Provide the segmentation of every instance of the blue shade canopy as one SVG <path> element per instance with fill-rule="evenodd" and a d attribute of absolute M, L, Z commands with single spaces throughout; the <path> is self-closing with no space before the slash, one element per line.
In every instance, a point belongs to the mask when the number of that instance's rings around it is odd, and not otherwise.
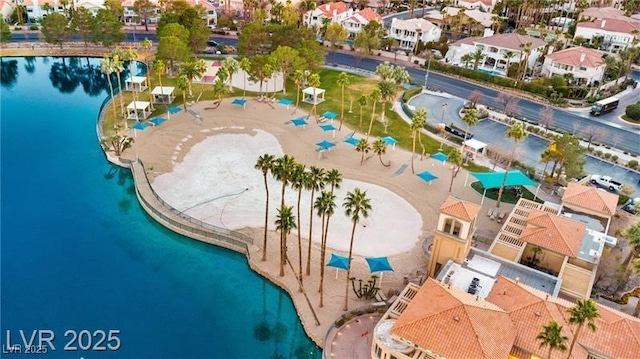
<path fill-rule="evenodd" d="M 349 259 L 346 257 L 338 255 L 332 253 L 329 261 L 326 266 L 332 267 L 339 268 L 347 270 L 349 267 Z"/>
<path fill-rule="evenodd" d="M 328 111 L 323 113 L 322 117 L 324 117 L 328 119 L 334 119 L 338 117 L 338 114 L 333 112 Z"/>
<path fill-rule="evenodd" d="M 390 136 L 387 136 L 382 138 L 382 140 L 388 145 L 394 145 L 398 143 L 398 141 L 392 137 Z"/>
<path fill-rule="evenodd" d="M 294 103 L 293 102 L 291 99 L 283 98 L 281 99 L 279 99 L 278 102 L 280 104 L 288 106 Z"/>
<path fill-rule="evenodd" d="M 299 126 L 303 126 L 308 124 L 305 119 L 304 117 L 298 117 L 300 118 L 293 119 L 290 121 L 293 125 L 297 127 Z"/>
<path fill-rule="evenodd" d="M 488 172 L 484 173 L 469 173 L 473 176 L 479 180 L 485 189 L 499 188 L 502 184 L 503 179 L 505 174 L 504 172 Z M 506 187 L 511 186 L 527 186 L 532 185 L 534 186 L 538 184 L 518 170 L 514 170 L 508 172 L 505 184 Z"/>
<path fill-rule="evenodd" d="M 347 138 L 342 142 L 345 142 L 354 146 L 356 146 L 358 144 L 359 140 L 358 138 L 352 136 Z"/>
<path fill-rule="evenodd" d="M 429 182 L 434 180 L 438 178 L 438 177 L 427 171 L 423 171 L 425 172 L 418 173 L 417 176 L 424 180 L 425 182 Z"/>
<path fill-rule="evenodd" d="M 172 114 L 174 114 L 182 111 L 182 108 L 178 106 L 173 106 L 169 107 L 168 111 Z"/>
<path fill-rule="evenodd" d="M 232 101 L 232 104 L 236 105 L 240 105 L 243 106 L 246 104 L 246 100 L 245 99 L 241 99 L 237 98 Z"/>
<path fill-rule="evenodd" d="M 431 155 L 430 157 L 443 162 L 447 160 L 448 158 L 449 157 L 445 154 L 441 152 L 437 152 L 437 153 Z"/>
<path fill-rule="evenodd" d="M 166 121 L 166 119 L 162 117 L 154 117 L 154 118 L 148 121 L 149 122 L 157 126 L 158 125 L 159 125 Z"/>
<path fill-rule="evenodd" d="M 330 148 L 335 146 L 335 143 L 325 140 L 315 144 L 320 147 L 326 150 Z"/>
<path fill-rule="evenodd" d="M 319 126 L 322 130 L 326 132 L 329 131 L 334 131 L 338 129 L 333 126 L 334 125 L 329 124 L 325 125 L 321 125 Z"/>
<path fill-rule="evenodd" d="M 148 126 L 148 125 L 142 122 L 137 122 L 137 123 L 133 125 L 133 128 L 137 130 L 145 130 Z"/>
<path fill-rule="evenodd" d="M 389 271 L 393 271 L 393 269 L 390 264 L 387 258 L 388 257 L 378 257 L 374 258 L 365 258 L 369 266 L 371 272 L 373 273 L 378 272 Z"/>

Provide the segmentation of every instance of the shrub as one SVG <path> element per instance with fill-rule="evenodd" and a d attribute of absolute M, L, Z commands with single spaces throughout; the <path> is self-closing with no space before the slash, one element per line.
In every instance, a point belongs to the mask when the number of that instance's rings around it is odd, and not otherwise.
<path fill-rule="evenodd" d="M 628 117 L 635 121 L 640 121 L 640 103 L 636 103 L 631 105 L 626 108 L 625 113 Z"/>
<path fill-rule="evenodd" d="M 36 31 L 40 30 L 38 29 L 40 28 L 36 25 L 33 25 L 29 27 L 29 30 Z"/>
<path fill-rule="evenodd" d="M 603 151 L 599 150 L 597 150 L 596 153 L 597 156 L 600 157 L 603 155 Z"/>
<path fill-rule="evenodd" d="M 636 160 L 632 160 L 628 161 L 627 165 L 629 168 L 636 169 L 638 166 L 638 161 Z"/>
<path fill-rule="evenodd" d="M 605 153 L 604 152 L 604 157 L 607 159 L 611 158 L 612 154 L 611 156 L 611 153 L 607 153 L 609 152 Z"/>
<path fill-rule="evenodd" d="M 611 156 L 611 160 L 615 163 L 617 163 L 617 160 L 620 158 L 616 155 L 612 155 L 614 156 Z"/>

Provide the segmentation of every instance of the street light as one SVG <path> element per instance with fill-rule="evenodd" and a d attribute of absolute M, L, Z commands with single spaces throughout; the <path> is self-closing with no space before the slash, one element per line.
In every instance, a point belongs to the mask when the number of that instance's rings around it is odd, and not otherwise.
<path fill-rule="evenodd" d="M 430 67 L 431 55 L 428 60 L 428 64 L 427 71 L 424 78 L 424 89 L 426 92 L 427 88 L 427 84 L 429 73 Z"/>
<path fill-rule="evenodd" d="M 442 110 L 441 123 L 444 123 L 444 117 L 445 111 L 448 105 L 446 102 L 442 104 Z"/>

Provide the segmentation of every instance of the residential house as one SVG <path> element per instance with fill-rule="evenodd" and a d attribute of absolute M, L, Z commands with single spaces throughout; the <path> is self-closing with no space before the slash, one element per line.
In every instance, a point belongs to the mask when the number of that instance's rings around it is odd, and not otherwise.
<path fill-rule="evenodd" d="M 13 4 L 13 0 L 0 0 L 0 15 L 2 15 L 6 22 L 9 19 L 14 10 Z"/>
<path fill-rule="evenodd" d="M 365 26 L 372 21 L 376 21 L 382 25 L 382 17 L 378 14 L 371 8 L 366 8 L 356 12 L 350 17 L 343 21 L 342 25 L 349 33 L 349 39 L 353 40 L 362 29 Z"/>
<path fill-rule="evenodd" d="M 479 62 L 479 69 L 482 71 L 487 71 L 495 75 L 506 75 L 507 68 L 513 64 L 517 64 L 527 58 L 528 68 L 533 68 L 536 63 L 543 52 L 546 45 L 545 41 L 541 39 L 526 35 L 522 35 L 515 33 L 507 33 L 482 37 L 471 37 L 459 40 L 449 45 L 449 49 L 445 57 L 446 62 L 456 65 L 463 65 L 462 57 L 468 54 L 474 54 L 478 49 L 482 51 L 482 58 Z M 527 46 L 529 47 L 529 55 L 524 51 Z M 484 34 L 490 34 L 493 32 L 487 29 Z"/>
<path fill-rule="evenodd" d="M 609 18 L 605 19 L 598 19 L 586 22 L 579 22 L 576 27 L 574 39 L 581 37 L 594 43 L 594 38 L 601 37 L 601 41 L 600 48 L 609 52 L 617 52 L 625 49 L 630 46 L 638 46 L 638 41 L 640 41 L 640 22 L 622 19 L 614 19 Z"/>
<path fill-rule="evenodd" d="M 630 19 L 625 14 L 624 10 L 618 8 L 610 7 L 589 7 L 580 12 L 580 20 L 585 21 L 589 21 L 597 19 Z"/>
<path fill-rule="evenodd" d="M 463 8 L 470 10 L 481 10 L 486 13 L 491 13 L 495 4 L 499 1 L 496 0 L 456 0 L 453 2 L 455 6 Z"/>
<path fill-rule="evenodd" d="M 308 27 L 322 27 L 324 22 L 335 23 L 341 24 L 346 20 L 353 15 L 353 9 L 348 6 L 343 2 L 332 2 L 316 6 L 316 9 L 306 12 L 303 17 L 304 24 Z"/>
<path fill-rule="evenodd" d="M 475 21 L 485 28 L 489 28 L 493 25 L 492 14 L 475 9 L 467 10 L 455 7 L 446 7 L 441 10 L 431 10 L 426 13 L 424 17 L 427 20 L 441 27 L 446 25 L 448 19 L 460 14 L 461 10 L 465 11 L 460 15 L 465 17 L 464 21 L 467 22 Z"/>
<path fill-rule="evenodd" d="M 420 18 L 415 18 L 407 20 L 402 20 L 394 17 L 388 31 L 388 36 L 398 41 L 399 48 L 410 51 L 414 50 L 419 40 L 423 43 L 439 41 L 442 31 L 439 27 L 428 21 Z"/>
<path fill-rule="evenodd" d="M 619 196 L 596 187 L 582 185 L 575 183 L 569 183 L 562 196 L 562 204 L 560 208 L 561 213 L 566 216 L 571 218 L 573 216 L 579 220 L 586 223 L 589 228 L 608 234 L 609 229 L 612 218 L 616 213 L 617 204 Z"/>
<path fill-rule="evenodd" d="M 542 66 L 541 75 L 551 77 L 555 75 L 559 75 L 563 76 L 569 74 L 574 81 L 579 85 L 590 85 L 596 82 L 601 83 L 604 76 L 606 66 L 601 53 L 593 49 L 582 47 L 573 47 L 549 54 L 545 58 Z"/>

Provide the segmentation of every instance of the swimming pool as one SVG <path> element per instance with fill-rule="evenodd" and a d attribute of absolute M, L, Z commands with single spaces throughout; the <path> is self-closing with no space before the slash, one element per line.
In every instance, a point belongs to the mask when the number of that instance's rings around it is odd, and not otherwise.
<path fill-rule="evenodd" d="M 81 58 L 32 58 L 2 58 L 1 119 L 2 222 L 1 233 L 1 306 L 2 344 L 7 345 L 6 330 L 12 332 L 12 344 L 20 343 L 20 329 L 29 336 L 34 330 L 49 330 L 54 333 L 56 350 L 48 352 L 47 357 L 174 358 L 252 358 L 269 356 L 288 358 L 320 358 L 320 350 L 306 337 L 290 299 L 284 292 L 251 271 L 242 255 L 185 238 L 167 230 L 148 217 L 138 205 L 130 173 L 107 163 L 96 139 L 95 127 L 97 112 L 105 97 L 105 79 L 99 77 L 98 60 Z M 88 340 L 98 341 L 99 337 L 89 336 L 75 343 L 76 351 L 62 348 L 73 338 L 64 335 L 66 331 L 83 332 L 119 330 L 120 349 L 98 353 L 93 345 L 84 351 Z"/>

